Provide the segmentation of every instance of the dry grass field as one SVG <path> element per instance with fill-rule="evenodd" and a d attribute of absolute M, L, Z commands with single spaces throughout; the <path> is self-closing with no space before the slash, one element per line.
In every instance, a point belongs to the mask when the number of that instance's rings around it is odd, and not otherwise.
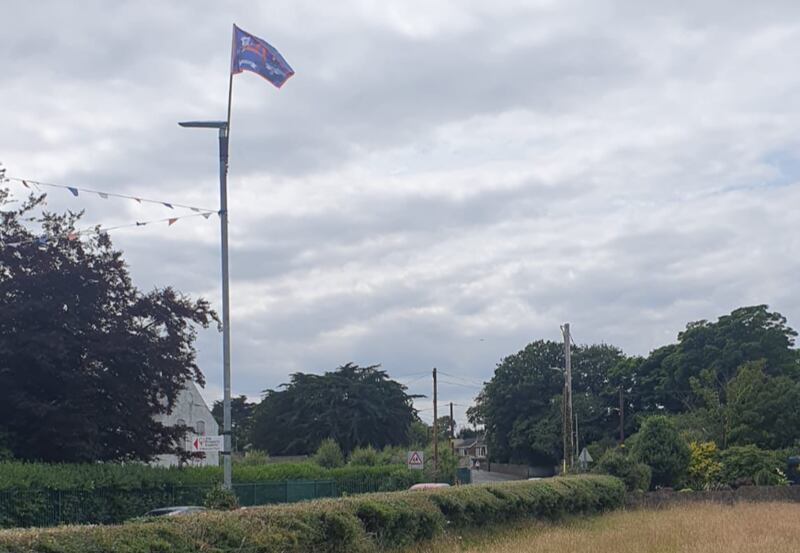
<path fill-rule="evenodd" d="M 408 549 L 407 553 L 616 553 L 800 553 L 800 504 L 784 503 L 770 503 L 748 504 L 741 503 L 734 506 L 699 504 L 674 507 L 662 510 L 621 511 L 607 515 L 558 524 L 545 524 L 537 523 L 514 527 L 497 533 L 450 536 L 443 540 Z"/>

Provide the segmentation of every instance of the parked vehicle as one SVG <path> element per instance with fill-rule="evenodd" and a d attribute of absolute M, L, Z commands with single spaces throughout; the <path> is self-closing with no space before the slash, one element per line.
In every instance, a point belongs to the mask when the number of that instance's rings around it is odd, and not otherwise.
<path fill-rule="evenodd" d="M 176 516 L 193 513 L 206 511 L 206 508 L 199 506 L 173 506 L 171 507 L 158 508 L 147 512 L 145 516 L 151 517 L 170 516 Z"/>
<path fill-rule="evenodd" d="M 414 491 L 436 489 L 450 487 L 450 485 L 446 483 L 419 483 L 411 486 L 408 490 Z"/>

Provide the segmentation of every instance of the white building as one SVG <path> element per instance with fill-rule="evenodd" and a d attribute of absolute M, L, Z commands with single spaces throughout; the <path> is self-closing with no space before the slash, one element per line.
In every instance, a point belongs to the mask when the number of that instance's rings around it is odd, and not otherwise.
<path fill-rule="evenodd" d="M 218 425 L 194 382 L 190 380 L 186 384 L 185 388 L 180 393 L 172 412 L 168 414 L 161 414 L 154 417 L 156 421 L 168 426 L 183 424 L 194 430 L 186 433 L 183 446 L 187 451 L 191 451 L 191 444 L 197 436 L 210 435 L 219 435 Z M 219 466 L 219 452 L 205 452 L 205 459 L 196 459 L 188 461 L 189 465 L 204 466 Z M 178 456 L 173 454 L 165 454 L 157 457 L 151 464 L 164 467 L 175 466 L 179 464 Z"/>

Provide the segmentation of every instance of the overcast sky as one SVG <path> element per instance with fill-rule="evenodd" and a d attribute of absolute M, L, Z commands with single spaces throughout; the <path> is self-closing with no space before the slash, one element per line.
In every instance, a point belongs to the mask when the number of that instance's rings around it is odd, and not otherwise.
<path fill-rule="evenodd" d="M 178 119 L 225 119 L 232 22 L 277 47 L 297 73 L 279 90 L 250 72 L 234 77 L 229 193 L 234 391 L 255 398 L 296 371 L 321 372 L 348 362 L 381 365 L 417 393 L 429 392 L 431 366 L 444 371 L 440 400 L 457 402 L 457 419 L 500 359 L 536 339 L 559 339 L 559 324 L 569 320 L 577 343 L 607 342 L 639 355 L 672 341 L 689 320 L 714 319 L 741 305 L 766 303 L 800 327 L 800 186 L 800 69 L 800 2 L 432 1 L 285 1 L 261 2 L 3 2 L 0 6 L 0 159 L 10 175 L 212 208 L 218 205 L 216 134 L 178 128 Z M 140 289 L 169 285 L 219 305 L 219 221 L 212 216 L 112 232 Z M 55 190 L 49 195 L 50 210 L 86 209 L 85 223 L 110 225 L 170 217 L 184 211 Z M 221 334 L 202 331 L 197 344 L 209 402 L 221 396 Z M 18 198 L 25 190 L 9 184 Z"/>

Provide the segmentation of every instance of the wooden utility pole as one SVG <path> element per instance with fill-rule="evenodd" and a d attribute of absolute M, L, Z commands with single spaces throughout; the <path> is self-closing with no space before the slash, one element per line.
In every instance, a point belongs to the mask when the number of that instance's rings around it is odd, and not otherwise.
<path fill-rule="evenodd" d="M 574 463 L 574 444 L 572 428 L 573 413 L 572 398 L 571 365 L 571 344 L 570 327 L 569 323 L 564 323 L 562 329 L 564 342 L 565 364 L 565 415 L 566 439 L 565 462 L 568 469 L 571 469 Z"/>
<path fill-rule="evenodd" d="M 453 402 L 450 402 L 449 406 L 450 408 L 450 438 L 452 441 L 455 437 L 454 431 L 455 429 L 454 413 L 453 406 Z"/>
<path fill-rule="evenodd" d="M 620 428 L 620 445 L 624 444 L 625 439 L 624 428 L 624 394 L 622 386 L 620 386 L 619 391 L 619 406 Z"/>
<path fill-rule="evenodd" d="M 433 379 L 433 465 L 434 473 L 437 474 L 438 452 L 438 430 L 437 419 L 438 415 L 437 404 L 438 399 L 437 394 L 437 370 L 434 366 L 432 373 Z"/>

